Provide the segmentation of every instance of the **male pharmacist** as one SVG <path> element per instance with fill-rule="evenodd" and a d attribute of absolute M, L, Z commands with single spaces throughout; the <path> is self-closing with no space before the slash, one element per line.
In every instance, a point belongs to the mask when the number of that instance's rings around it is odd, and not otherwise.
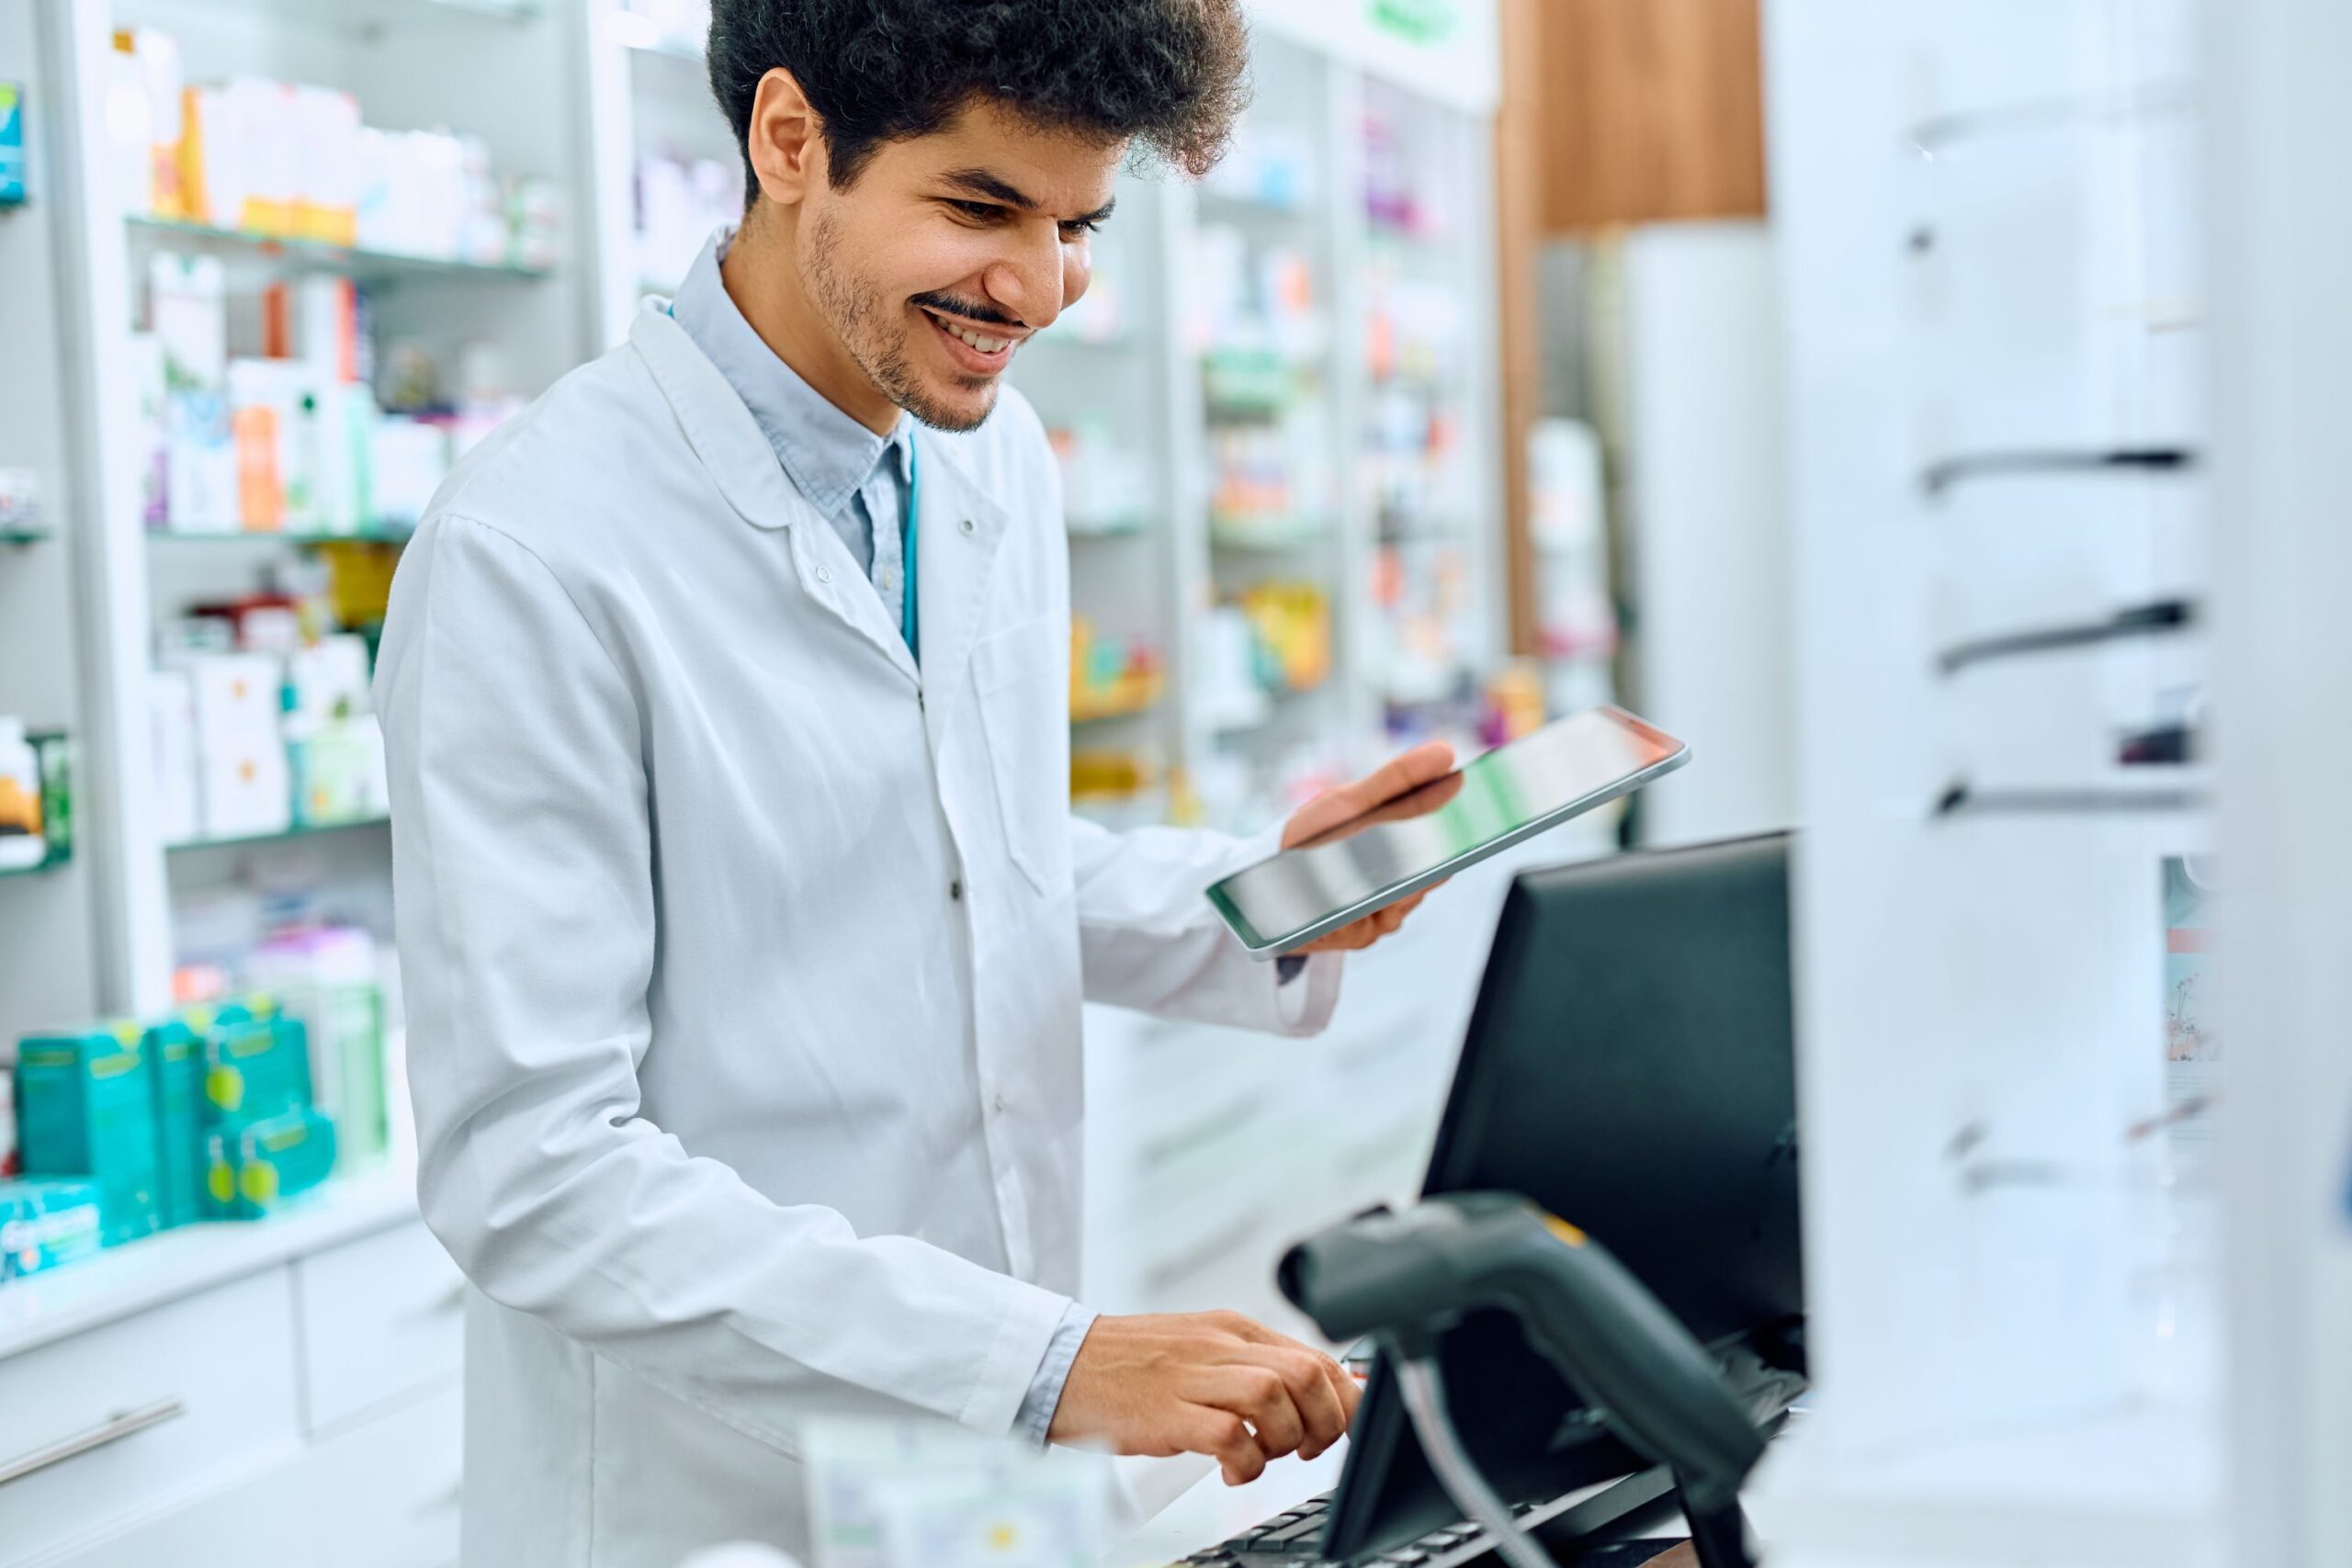
<path fill-rule="evenodd" d="M 1252 963 L 1215 920 L 1203 887 L 1274 846 L 1164 829 L 1113 835 L 1069 814 L 1069 604 L 1057 468 L 1035 413 L 1001 378 L 1024 343 L 1080 296 L 1122 162 L 1140 153 L 1196 175 L 1215 158 L 1242 96 L 1246 39 L 1237 0 L 716 0 L 711 84 L 746 152 L 747 215 L 704 251 L 673 303 L 645 308 L 624 346 L 567 378 L 474 454 L 439 493 L 398 575 L 378 676 L 391 758 L 397 891 L 425 1219 L 469 1277 L 465 1562 L 481 1568 L 670 1568 L 697 1545 L 739 1537 L 807 1547 L 796 1426 L 811 1414 L 917 1410 L 1012 1438 L 1214 1455 L 1230 1482 L 1342 1435 L 1356 1391 L 1330 1359 L 1231 1314 L 1097 1318 L 1079 1304 L 1082 999 L 1295 1036 L 1324 1024 L 1340 980 L 1336 952 L 1284 965 Z M 1451 756 L 1428 747 L 1303 809 L 1279 835 L 1292 842 L 1444 772 Z M 1362 948 L 1396 927 L 1398 908 L 1323 944 Z"/>

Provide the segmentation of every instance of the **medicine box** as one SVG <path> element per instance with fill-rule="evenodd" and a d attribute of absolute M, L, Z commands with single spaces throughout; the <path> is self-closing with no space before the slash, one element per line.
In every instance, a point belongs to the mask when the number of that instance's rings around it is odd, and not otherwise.
<path fill-rule="evenodd" d="M 254 1219 L 266 1216 L 281 1201 L 314 1189 L 326 1179 L 335 1164 L 336 1142 L 334 1125 L 327 1116 L 305 1105 L 275 1116 L 253 1120 L 240 1118 L 219 1125 L 208 1134 L 208 1166 L 205 1204 L 208 1218 Z"/>
<path fill-rule="evenodd" d="M 28 1176 L 88 1179 L 100 1188 L 105 1245 L 113 1246 L 148 1235 L 157 1228 L 158 1150 L 154 1095 L 141 1028 L 123 1022 L 27 1037 L 19 1042 L 15 1093 L 24 1172 Z"/>
<path fill-rule="evenodd" d="M 224 1009 L 201 1031 L 205 1070 L 202 1116 L 208 1125 L 270 1117 L 311 1103 L 312 1089 L 306 1028 L 300 1020 L 277 1015 L 274 1009 L 259 1016 L 243 1007 Z M 191 1025 L 203 1018 L 201 1013 L 190 1015 Z"/>
<path fill-rule="evenodd" d="M 0 206 L 18 205 L 27 200 L 24 108 L 24 89 L 17 84 L 0 81 Z"/>
<path fill-rule="evenodd" d="M 147 1033 L 147 1049 L 154 1093 L 158 1154 L 157 1204 L 160 1226 L 169 1229 L 199 1219 L 207 1158 L 202 1135 L 205 1064 L 202 1038 L 184 1020 L 174 1019 L 152 1027 Z"/>
<path fill-rule="evenodd" d="M 0 1280 L 38 1273 L 98 1251 L 102 1244 L 103 1205 L 99 1188 L 93 1182 L 67 1179 L 0 1180 Z"/>

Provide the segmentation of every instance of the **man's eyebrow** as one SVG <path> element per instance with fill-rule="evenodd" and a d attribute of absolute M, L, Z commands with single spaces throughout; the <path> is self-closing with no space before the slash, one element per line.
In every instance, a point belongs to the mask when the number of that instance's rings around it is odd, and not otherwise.
<path fill-rule="evenodd" d="M 1025 210 L 1034 209 L 1038 204 L 1020 189 L 986 169 L 970 167 L 948 171 L 940 176 L 944 182 L 972 194 Z"/>
<path fill-rule="evenodd" d="M 1040 203 L 998 175 L 983 168 L 968 167 L 948 171 L 940 176 L 943 182 L 967 193 L 1026 211 L 1036 209 Z M 1083 223 L 1098 223 L 1111 217 L 1116 204 L 1115 197 L 1093 211 L 1079 215 L 1069 221 Z"/>

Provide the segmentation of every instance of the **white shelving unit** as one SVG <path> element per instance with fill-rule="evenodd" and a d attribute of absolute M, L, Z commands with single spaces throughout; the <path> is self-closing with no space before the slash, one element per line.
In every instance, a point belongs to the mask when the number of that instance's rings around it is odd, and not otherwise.
<path fill-rule="evenodd" d="M 1775 1562 L 1792 1564 L 2207 1564 L 2235 1560 L 2225 1548 L 2219 1194 L 2176 1130 L 2221 1112 L 2181 1094 L 2166 1073 L 2164 860 L 2212 848 L 2203 768 L 2126 762 L 2126 737 L 2173 724 L 2204 728 L 2208 427 L 2201 14 L 2222 39 L 2236 8 L 2177 0 L 1988 0 L 1958 6 L 1797 0 L 1769 12 L 1774 197 L 1789 369 L 1799 793 L 1807 829 L 1797 882 L 1809 1344 L 1818 1408 L 1770 1458 L 1753 1500 Z M 2144 614 L 2135 635 L 2111 618 L 2179 604 L 2187 616 Z"/>

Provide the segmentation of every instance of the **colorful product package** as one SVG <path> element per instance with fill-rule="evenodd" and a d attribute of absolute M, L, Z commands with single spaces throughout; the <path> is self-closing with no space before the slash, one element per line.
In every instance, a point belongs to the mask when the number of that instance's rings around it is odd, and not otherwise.
<path fill-rule="evenodd" d="M 334 1171 L 336 1156 L 335 1128 L 330 1117 L 308 1106 L 299 1106 L 276 1116 L 233 1120 L 215 1127 L 207 1136 L 208 1160 L 205 1207 L 208 1217 L 237 1220 L 264 1218 L 282 1201 L 317 1188 Z"/>
<path fill-rule="evenodd" d="M 58 1179 L 0 1180 L 0 1280 L 35 1274 L 99 1251 L 102 1245 L 103 1204 L 99 1186 L 90 1181 Z"/>
<path fill-rule="evenodd" d="M 160 1227 L 171 1228 L 198 1220 L 208 1162 L 203 1138 L 203 1094 L 206 1066 L 201 1037 L 185 1021 L 175 1018 L 152 1027 L 145 1036 L 154 1094 L 158 1156 L 156 1196 Z"/>
<path fill-rule="evenodd" d="M 157 1229 L 157 1138 L 154 1099 L 142 1031 L 135 1024 L 122 1022 L 28 1036 L 19 1042 L 15 1089 L 24 1171 L 28 1176 L 82 1179 L 95 1182 L 101 1190 L 104 1243 L 110 1247 L 145 1235 Z"/>
<path fill-rule="evenodd" d="M 0 81 L 0 206 L 22 204 L 27 198 L 24 118 L 24 89 L 17 84 Z"/>
<path fill-rule="evenodd" d="M 311 1104 L 311 1088 L 307 1031 L 300 1021 L 277 1015 L 274 1003 L 223 1008 L 202 1032 L 205 1066 L 203 1114 L 208 1125 L 272 1117 Z M 201 1014 L 190 1016 L 192 1025 Z"/>
<path fill-rule="evenodd" d="M 334 1120 L 338 1133 L 338 1169 L 349 1170 L 382 1160 L 389 1149 L 390 1108 L 388 1100 L 383 993 L 378 979 L 380 953 L 370 933 L 358 928 L 332 927 L 271 939 L 254 951 L 247 962 L 248 976 L 277 1000 L 280 1016 L 301 1021 L 309 1042 L 313 1105 Z"/>

